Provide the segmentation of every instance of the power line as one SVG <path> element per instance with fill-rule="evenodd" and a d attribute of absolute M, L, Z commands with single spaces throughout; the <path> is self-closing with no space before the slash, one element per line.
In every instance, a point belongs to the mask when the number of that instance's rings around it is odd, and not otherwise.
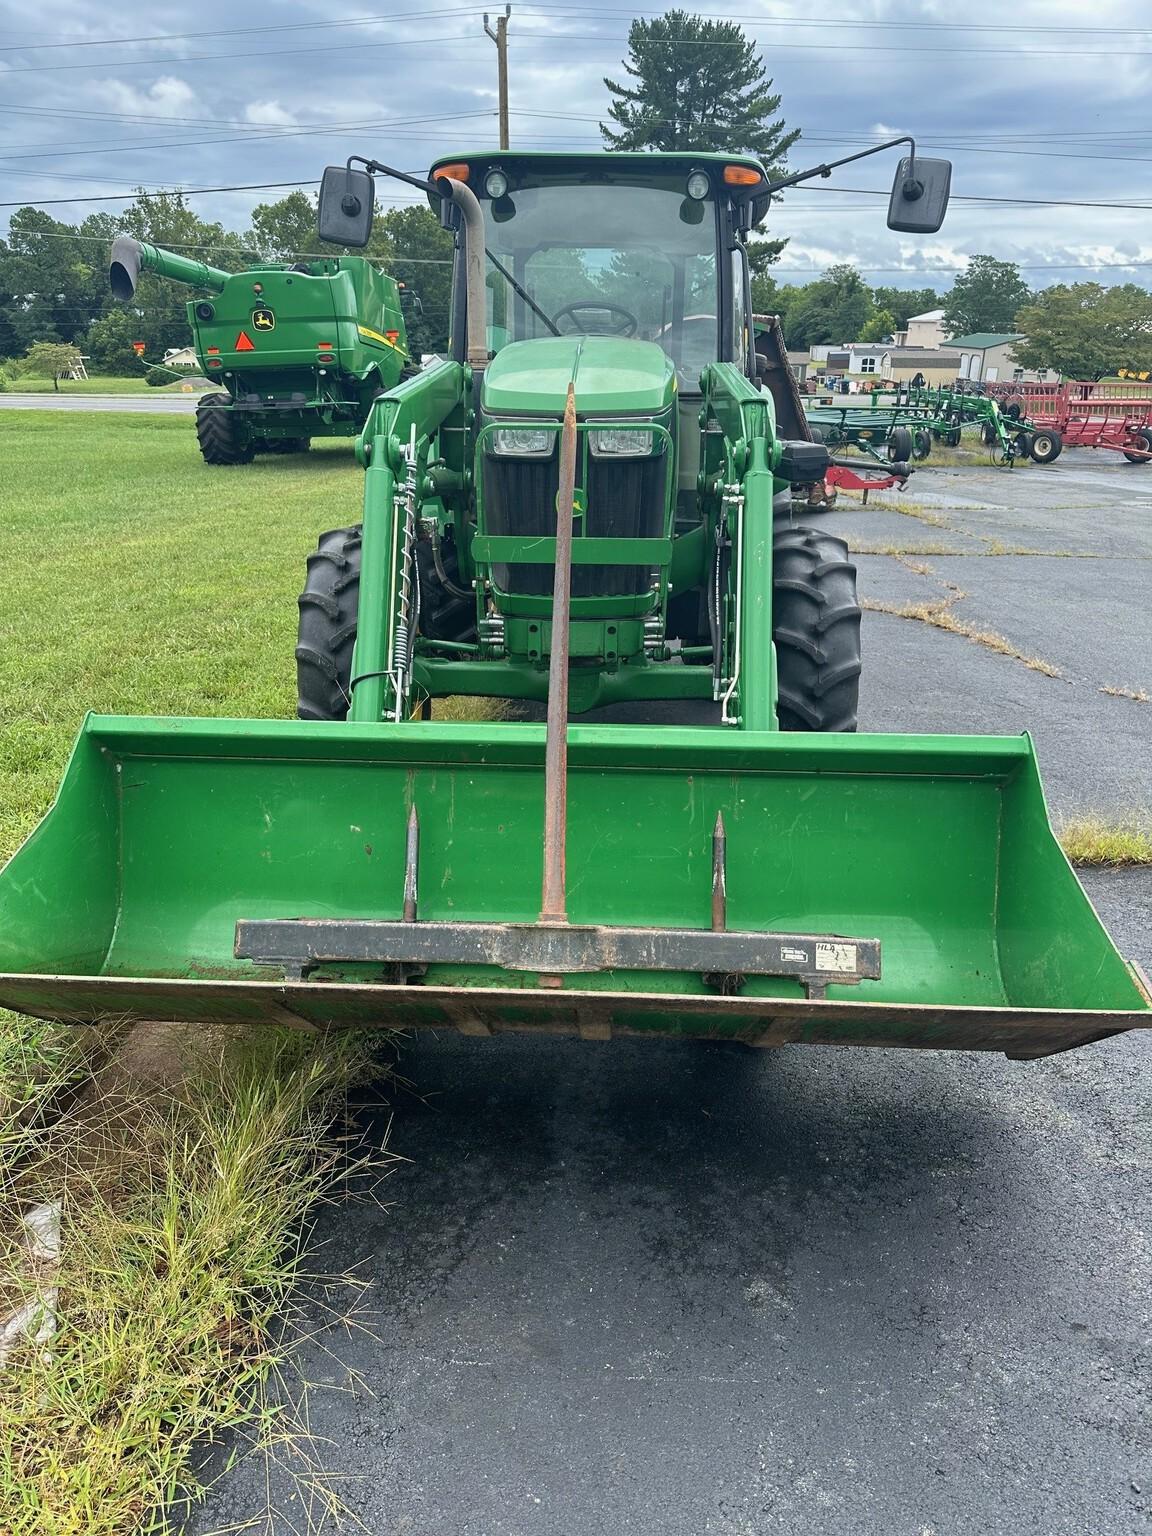
<path fill-rule="evenodd" d="M 37 206 L 52 206 L 81 203 L 134 201 L 138 197 L 161 196 L 189 196 L 255 190 L 267 190 L 296 189 L 321 185 L 319 179 L 304 181 L 289 181 L 272 183 L 239 185 L 152 191 L 141 189 L 137 195 L 123 194 L 40 200 Z M 32 206 L 24 202 L 9 201 L 0 203 L 0 208 Z M 396 199 L 417 202 L 419 199 Z"/>
<path fill-rule="evenodd" d="M 1067 49 L 1005 48 L 974 48 L 963 45 L 939 46 L 914 43 L 788 43 L 771 40 L 770 45 L 773 50 L 846 52 L 858 56 L 865 53 L 918 53 L 1010 57 L 1052 56 L 1067 61 Z M 53 65 L 11 66 L 5 76 L 27 73 L 64 72 L 109 68 L 151 68 L 163 64 L 187 64 L 252 57 L 249 51 L 237 53 L 188 54 L 137 59 L 124 59 Z M 602 33 L 590 34 L 550 31 L 518 32 L 518 41 L 558 43 L 585 41 L 629 47 L 628 40 Z M 359 43 L 358 51 L 429 45 L 443 46 L 473 41 L 470 33 Z M 736 41 L 680 37 L 643 41 L 644 49 L 676 46 L 686 42 L 695 47 L 744 47 L 747 43 L 764 51 L 758 36 Z M 307 54 L 312 55 L 347 51 L 343 45 L 316 48 L 261 50 L 261 59 Z M 1115 50 L 1077 50 L 1076 59 L 1098 57 L 1115 62 Z M 1126 58 L 1152 56 L 1152 50 L 1124 49 Z M 594 62 L 585 55 L 584 63 Z"/>
<path fill-rule="evenodd" d="M 233 53 L 191 54 L 153 58 L 93 61 L 81 63 L 37 66 L 13 66 L 5 70 L 5 77 L 26 73 L 62 72 L 97 69 L 150 68 L 163 64 L 186 64 L 210 61 L 223 61 L 241 58 L 251 60 L 251 51 Z M 471 33 L 408 39 L 389 40 L 378 43 L 360 43 L 357 52 L 387 48 L 448 44 L 471 40 Z M 329 47 L 316 47 L 272 50 L 260 49 L 260 59 L 306 54 L 310 56 L 329 53 L 347 53 L 347 46 L 333 45 Z"/>
<path fill-rule="evenodd" d="M 192 32 L 94 38 L 80 36 L 48 43 L 38 42 L 0 45 L 0 53 L 57 50 L 160 42 L 167 43 L 202 38 L 276 34 L 290 32 L 382 25 L 415 19 L 431 19 L 480 14 L 482 5 L 452 8 L 423 9 L 397 14 L 379 14 L 304 23 L 202 30 Z M 704 20 L 718 20 L 758 26 L 797 26 L 807 28 L 845 28 L 941 31 L 976 31 L 984 35 L 994 34 L 1019 35 L 1020 26 L 905 19 L 890 21 L 851 17 L 773 16 L 711 16 L 705 13 Z M 620 12 L 601 7 L 577 7 L 537 0 L 521 9 L 527 14 L 534 12 L 560 19 L 602 17 L 616 21 Z M 1044 22 L 1044 32 L 1065 35 L 1132 35 L 1133 27 L 1073 26 Z M 633 8 L 638 16 L 660 16 L 664 12 Z"/>
<path fill-rule="evenodd" d="M 30 159 L 46 158 L 50 155 L 72 156 L 113 152 L 120 153 L 130 150 L 149 152 L 165 148 L 178 147 L 182 148 L 267 141 L 286 141 L 306 137 L 339 136 L 356 132 L 364 133 L 381 131 L 398 138 L 426 139 L 429 135 L 398 132 L 399 124 L 412 124 L 454 122 L 475 118 L 492 118 L 496 114 L 490 109 L 478 109 L 473 112 L 442 114 L 430 117 L 388 120 L 365 124 L 336 125 L 331 127 L 293 128 L 270 132 L 220 136 L 204 139 L 159 140 L 133 144 L 120 141 L 104 141 L 102 146 L 73 149 L 49 149 L 37 154 L 5 155 L 1 158 L 6 162 Z M 253 124 L 252 128 L 260 128 L 268 125 Z"/>
<path fill-rule="evenodd" d="M 481 6 L 470 6 L 437 10 L 422 9 L 405 13 L 304 23 L 218 29 L 185 33 L 170 33 L 128 37 L 98 38 L 77 37 L 73 40 L 48 43 L 12 44 L 0 46 L 0 53 L 55 50 L 158 42 L 171 43 L 190 39 L 229 36 L 252 35 L 373 25 L 413 19 L 431 19 L 441 16 L 459 16 L 480 14 Z"/>
<path fill-rule="evenodd" d="M 1040 263 L 1012 262 L 1021 271 L 1058 271 L 1111 269 L 1128 270 L 1152 268 L 1152 260 L 1133 259 L 1129 261 L 1052 262 Z M 940 276 L 955 272 L 961 263 L 944 264 L 933 268 L 885 267 L 870 267 L 851 262 L 860 272 L 917 276 Z M 28 230 L 18 232 L 20 238 L 68 240 L 107 246 L 107 237 L 59 231 Z M 242 245 L 205 244 L 185 242 L 166 242 L 165 249 L 177 251 L 219 252 L 246 257 L 251 253 Z M 369 257 L 383 266 L 393 262 L 414 265 L 452 266 L 451 258 L 419 258 L 393 251 L 386 257 Z M 764 275 L 809 273 L 823 270 L 820 266 L 790 267 L 772 264 Z M 326 251 L 302 251 L 292 253 L 295 259 L 331 259 L 344 253 L 338 249 Z M 278 260 L 287 258 L 264 258 L 257 255 L 256 259 Z M 858 211 L 857 207 L 846 208 L 842 211 Z"/>
<path fill-rule="evenodd" d="M 1021 198 L 977 195 L 952 194 L 950 202 L 977 203 L 983 205 L 1003 205 L 1092 208 L 1119 210 L 1152 211 L 1152 204 L 1124 202 Z M 793 192 L 822 193 L 831 192 L 843 194 L 890 198 L 890 190 L 813 186 L 794 188 Z"/>

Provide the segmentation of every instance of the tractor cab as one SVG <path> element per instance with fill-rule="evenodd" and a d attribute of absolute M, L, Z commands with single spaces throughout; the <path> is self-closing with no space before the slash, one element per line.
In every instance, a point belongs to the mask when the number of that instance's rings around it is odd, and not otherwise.
<path fill-rule="evenodd" d="M 481 202 L 486 236 L 486 337 L 491 355 L 514 343 L 561 336 L 648 342 L 660 348 L 673 366 L 679 392 L 698 395 L 702 370 L 719 361 L 732 362 L 753 377 L 747 264 L 742 237 L 768 207 L 767 181 L 763 167 L 753 158 L 690 154 L 501 154 L 437 161 L 430 175 L 463 181 Z M 437 201 L 450 225 L 459 221 L 455 206 Z M 457 281 L 458 299 L 466 304 L 466 283 Z M 453 339 L 462 340 L 464 326 L 456 325 Z"/>

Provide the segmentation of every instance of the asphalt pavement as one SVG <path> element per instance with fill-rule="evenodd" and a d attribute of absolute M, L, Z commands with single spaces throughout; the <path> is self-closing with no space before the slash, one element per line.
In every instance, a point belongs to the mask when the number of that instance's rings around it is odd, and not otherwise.
<path fill-rule="evenodd" d="M 230 1441 L 211 1457 L 218 1481 L 188 1530 L 305 1531 L 334 1494 L 372 1536 L 948 1536 L 1134 1536 L 1152 1523 L 1152 1143 L 1148 1037 L 1141 1032 L 1027 1065 L 984 1054 L 790 1048 L 773 1052 L 633 1040 L 419 1037 L 403 1053 L 407 1083 L 363 1116 L 368 1138 L 400 1158 L 368 1199 L 320 1211 L 310 1243 L 312 1269 L 355 1279 L 312 1287 L 281 1389 L 304 1433 L 283 1435 L 269 1456 Z M 1059 678 L 921 621 L 868 612 L 862 726 L 874 730 L 1034 731 L 1055 809 L 1149 807 L 1152 706 L 1099 689 L 1152 690 L 1152 472 L 1081 451 L 1046 469 L 960 469 L 919 476 L 906 500 L 945 517 L 944 527 L 871 504 L 819 518 L 859 544 L 956 547 L 955 556 L 860 557 L 864 595 L 896 606 L 952 595 L 955 610 L 1060 670 Z M 1152 967 L 1152 873 L 1093 872 L 1084 883 L 1123 952 Z M 993 554 L 996 542 L 1044 555 Z"/>

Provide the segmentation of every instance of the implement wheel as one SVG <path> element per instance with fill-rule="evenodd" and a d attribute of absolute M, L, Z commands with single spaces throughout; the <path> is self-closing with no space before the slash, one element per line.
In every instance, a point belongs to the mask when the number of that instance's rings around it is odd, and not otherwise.
<path fill-rule="evenodd" d="M 297 664 L 299 718 L 315 720 L 344 720 L 349 710 L 352 656 L 357 626 L 361 557 L 361 527 L 331 530 L 321 535 L 316 552 L 308 556 L 306 585 L 300 596 L 298 642 L 295 653 Z"/>
<path fill-rule="evenodd" d="M 843 539 L 808 528 L 778 528 L 774 540 L 774 633 L 778 670 L 778 716 L 781 729 L 789 731 L 854 732 L 857 727 L 859 681 L 861 670 L 861 613 L 856 590 L 856 570 Z"/>
<path fill-rule="evenodd" d="M 907 462 L 912 455 L 914 446 L 912 433 L 907 427 L 896 426 L 889 435 L 887 445 L 887 456 L 891 462 Z"/>
<path fill-rule="evenodd" d="M 1042 464 L 1053 462 L 1060 454 L 1063 444 L 1061 435 L 1056 430 L 1042 429 L 1035 432 L 1031 437 L 1028 450 L 1034 462 Z"/>
<path fill-rule="evenodd" d="M 912 458 L 918 461 L 926 460 L 930 455 L 932 443 L 931 433 L 926 428 L 917 428 L 913 434 Z"/>
<path fill-rule="evenodd" d="M 1129 463 L 1140 464 L 1146 464 L 1150 461 L 1145 454 L 1124 450 L 1123 456 Z M 1139 439 L 1142 439 L 1146 449 L 1152 453 L 1152 431 L 1144 431 L 1134 435 Z"/>
<path fill-rule="evenodd" d="M 233 411 L 230 395 L 224 393 L 212 393 L 201 397 L 196 409 L 196 433 L 204 462 L 209 465 L 226 466 L 251 463 L 255 451 Z"/>

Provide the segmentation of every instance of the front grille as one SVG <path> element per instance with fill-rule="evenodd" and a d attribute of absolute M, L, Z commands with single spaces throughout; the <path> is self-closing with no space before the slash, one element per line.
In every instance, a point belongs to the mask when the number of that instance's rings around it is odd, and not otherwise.
<path fill-rule="evenodd" d="M 587 506 L 583 532 L 588 537 L 655 538 L 663 535 L 665 483 L 670 455 L 644 459 L 588 458 L 586 486 Z M 553 537 L 556 529 L 555 500 L 558 488 L 558 461 L 483 457 L 485 530 L 492 535 L 538 536 Z M 640 595 L 649 589 L 656 573 L 654 566 L 572 566 L 572 597 Z M 493 564 L 493 579 L 498 589 L 512 594 L 551 596 L 554 587 L 552 564 Z"/>

